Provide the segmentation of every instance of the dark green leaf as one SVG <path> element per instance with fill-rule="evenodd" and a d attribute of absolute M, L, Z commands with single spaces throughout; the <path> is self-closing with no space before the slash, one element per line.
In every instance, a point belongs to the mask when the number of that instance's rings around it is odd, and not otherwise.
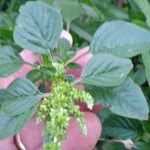
<path fill-rule="evenodd" d="M 27 122 L 32 116 L 35 111 L 35 109 L 33 108 L 24 113 L 20 115 L 16 116 L 10 116 L 5 114 L 1 112 L 0 115 L 0 140 L 1 140 L 9 136 L 12 136 L 18 133 L 21 129 Z"/>
<path fill-rule="evenodd" d="M 135 82 L 139 85 L 141 85 L 145 83 L 147 79 L 146 80 L 146 76 L 144 68 L 142 65 L 138 65 L 135 72 L 131 74 L 131 76 L 134 81 Z"/>
<path fill-rule="evenodd" d="M 33 69 L 35 70 L 31 70 L 27 75 L 27 78 L 33 82 L 34 83 L 35 83 L 41 80 L 42 76 L 42 72 L 38 69 Z"/>
<path fill-rule="evenodd" d="M 13 47 L 7 46 L 3 46 L 1 47 L 0 48 L 0 77 L 5 77 L 10 75 L 20 69 L 24 62 L 17 51 L 12 48 Z"/>
<path fill-rule="evenodd" d="M 40 93 L 36 87 L 30 80 L 23 78 L 18 78 L 18 79 L 11 83 L 11 85 L 5 90 L 6 94 L 3 101 L 2 107 L 2 111 L 11 116 L 15 116 L 24 112 L 31 108 L 31 107 L 36 105 L 41 99 L 42 98 L 42 94 Z"/>
<path fill-rule="evenodd" d="M 105 136 L 109 136 L 114 138 L 123 139 L 136 139 L 140 138 L 141 135 L 142 137 L 143 129 L 142 131 L 142 126 L 141 122 L 140 122 L 136 120 L 125 118 L 117 116 L 111 116 L 106 120 L 105 121 L 103 125 L 103 133 Z"/>
<path fill-rule="evenodd" d="M 133 67 L 132 63 L 129 59 L 121 58 L 118 57 L 110 54 L 104 53 L 100 53 L 91 58 L 86 65 L 83 70 L 81 74 L 81 79 L 82 79 L 84 83 L 99 86 L 105 86 L 103 87 L 113 86 L 121 84 L 128 74 L 132 68 Z"/>
<path fill-rule="evenodd" d="M 139 0 L 133 0 L 142 11 L 146 17 L 148 26 L 150 26 L 150 2 L 149 4 L 148 0 L 141 0 L 143 1 Z"/>
<path fill-rule="evenodd" d="M 148 115 L 149 111 L 148 105 L 144 96 L 139 86 L 133 82 L 130 78 L 127 78 L 122 84 L 116 87 L 110 88 L 104 88 L 93 86 L 86 86 L 86 90 L 94 97 L 95 101 L 96 104 L 102 102 L 103 102 L 106 107 L 110 107 L 109 108 L 113 113 L 130 118 L 138 119 L 140 120 L 144 120 L 148 119 Z"/>
<path fill-rule="evenodd" d="M 143 122 L 143 127 L 144 131 L 150 134 L 150 120 L 146 121 Z"/>
<path fill-rule="evenodd" d="M 54 74 L 55 70 L 53 67 L 41 66 L 37 69 L 32 70 L 27 74 L 27 78 L 31 80 L 31 81 L 35 83 L 35 82 L 39 81 L 43 81 L 50 80 L 51 76 Z"/>
<path fill-rule="evenodd" d="M 142 53 L 149 50 L 150 46 L 150 32 L 147 30 L 143 28 L 137 26 L 131 23 L 130 23 L 123 21 L 111 21 L 105 23 L 98 29 L 93 38 L 92 42 L 90 46 L 90 51 L 93 53 L 105 52 L 113 54 L 118 56 L 125 57 L 132 57 L 134 56 Z"/>
<path fill-rule="evenodd" d="M 51 7 L 44 3 L 40 2 L 27 2 L 25 5 L 21 6 L 20 10 L 20 14 L 17 20 L 17 24 L 15 29 L 14 32 L 14 38 L 17 44 L 23 48 L 29 49 L 33 51 L 34 52 L 45 54 L 48 54 L 48 50 L 49 50 L 56 47 L 56 45 L 59 39 L 60 34 L 63 28 L 63 24 L 62 19 L 60 12 L 54 8 Z"/>
<path fill-rule="evenodd" d="M 123 144 L 119 143 L 104 143 L 103 148 L 102 150 L 125 150 Z"/>
<path fill-rule="evenodd" d="M 150 146 L 150 143 L 146 143 L 142 141 L 138 141 L 137 143 L 136 141 L 136 148 L 137 146 L 136 150 L 149 150 Z"/>

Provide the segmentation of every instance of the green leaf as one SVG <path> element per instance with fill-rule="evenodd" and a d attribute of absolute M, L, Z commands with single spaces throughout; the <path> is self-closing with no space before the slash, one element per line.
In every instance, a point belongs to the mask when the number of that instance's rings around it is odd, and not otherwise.
<path fill-rule="evenodd" d="M 141 141 L 137 141 L 136 144 L 136 148 L 137 146 L 136 150 L 149 150 L 150 146 L 150 143 L 148 143 Z"/>
<path fill-rule="evenodd" d="M 94 99 L 96 104 L 102 102 L 103 102 L 105 106 L 109 108 L 113 113 L 126 117 L 131 118 L 142 120 L 147 120 L 148 118 L 149 109 L 148 106 L 147 102 L 139 86 L 133 82 L 130 78 L 127 78 L 121 85 L 114 87 L 108 88 L 104 88 L 93 86 L 86 86 L 86 90 L 91 94 Z"/>
<path fill-rule="evenodd" d="M 149 123 L 150 125 L 150 120 L 146 121 L 143 122 L 143 127 L 144 131 L 150 134 L 150 127 Z"/>
<path fill-rule="evenodd" d="M 113 117 L 113 115 L 111 116 L 107 119 L 105 121 L 103 124 L 103 135 L 108 136 L 115 138 L 122 139 L 130 139 L 134 140 L 140 138 L 141 135 L 142 137 L 143 132 L 142 125 L 140 121 L 135 120 L 121 117 L 117 116 L 114 115 Z"/>
<path fill-rule="evenodd" d="M 27 78 L 33 82 L 34 83 L 35 83 L 41 80 L 42 76 L 42 72 L 38 69 L 33 69 L 35 70 L 31 70 L 27 75 Z"/>
<path fill-rule="evenodd" d="M 5 114 L 1 112 L 0 113 L 0 140 L 1 140 L 9 136 L 12 136 L 18 133 L 25 124 L 32 117 L 34 112 L 35 112 L 35 108 L 31 108 L 31 109 L 24 113 L 20 115 L 16 116 L 10 116 Z"/>
<path fill-rule="evenodd" d="M 51 67 L 43 66 L 41 66 L 37 69 L 32 70 L 27 74 L 27 78 L 33 82 L 35 83 L 35 82 L 39 81 L 43 81 L 50 80 L 51 77 L 55 72 L 56 71 L 55 68 Z"/>
<path fill-rule="evenodd" d="M 33 51 L 34 52 L 40 53 L 43 54 L 48 54 L 48 50 L 55 48 L 58 41 L 63 28 L 63 24 L 62 19 L 60 12 L 54 8 L 51 7 L 44 3 L 40 2 L 27 2 L 26 4 L 20 7 L 20 14 L 17 20 L 17 24 L 14 31 L 14 38 L 16 43 L 23 48 L 25 48 Z"/>
<path fill-rule="evenodd" d="M 2 111 L 11 116 L 15 116 L 20 114 L 23 113 L 29 109 L 33 106 L 34 106 L 40 101 L 42 97 L 42 93 L 40 93 L 38 89 L 36 87 L 30 80 L 23 78 L 18 78 L 18 79 L 11 83 L 11 85 L 7 88 L 5 92 L 6 92 L 5 95 L 2 106 Z"/>
<path fill-rule="evenodd" d="M 131 23 L 130 23 L 123 21 L 109 21 L 111 22 L 107 22 L 100 26 L 100 27 L 96 32 L 90 45 L 90 50 L 92 53 L 96 53 L 103 52 L 109 53 L 122 57 L 132 57 L 142 53 L 149 50 L 150 48 L 150 32 L 147 30 Z"/>
<path fill-rule="evenodd" d="M 125 150 L 123 144 L 121 143 L 111 143 L 107 142 L 103 144 L 103 149 L 101 150 Z"/>
<path fill-rule="evenodd" d="M 23 59 L 20 56 L 18 52 L 11 47 L 9 46 L 3 46 L 1 47 L 0 48 L 0 77 L 5 77 L 10 75 L 20 69 L 21 67 L 24 63 Z"/>
<path fill-rule="evenodd" d="M 84 13 L 84 11 L 77 0 L 61 0 L 58 2 L 60 7 L 61 13 L 63 17 L 66 22 L 70 22 L 75 19 L 79 17 L 80 15 Z"/>
<path fill-rule="evenodd" d="M 81 74 L 81 78 L 84 83 L 92 85 L 101 86 L 106 87 L 113 86 L 121 84 L 128 74 L 132 68 L 133 67 L 132 62 L 128 59 L 124 58 L 120 58 L 116 56 L 110 54 L 104 53 L 100 53 L 91 58 L 84 68 Z"/>

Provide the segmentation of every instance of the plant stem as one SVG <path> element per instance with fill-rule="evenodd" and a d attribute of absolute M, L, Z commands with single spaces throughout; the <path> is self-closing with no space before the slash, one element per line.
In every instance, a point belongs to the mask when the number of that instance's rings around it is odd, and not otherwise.
<path fill-rule="evenodd" d="M 67 30 L 69 33 L 70 27 L 70 22 L 67 22 Z"/>

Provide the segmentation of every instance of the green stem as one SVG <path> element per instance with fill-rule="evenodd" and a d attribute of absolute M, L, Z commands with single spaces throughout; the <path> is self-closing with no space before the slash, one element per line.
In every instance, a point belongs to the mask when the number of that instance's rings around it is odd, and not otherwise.
<path fill-rule="evenodd" d="M 53 62 L 53 58 L 50 50 L 48 50 L 49 55 L 48 56 L 49 59 L 51 63 Z"/>
<path fill-rule="evenodd" d="M 70 22 L 67 22 L 67 30 L 69 33 L 70 27 Z"/>

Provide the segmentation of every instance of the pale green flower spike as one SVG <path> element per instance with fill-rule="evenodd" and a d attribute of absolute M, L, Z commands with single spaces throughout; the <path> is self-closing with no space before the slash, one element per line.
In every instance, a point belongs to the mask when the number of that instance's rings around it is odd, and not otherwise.
<path fill-rule="evenodd" d="M 83 102 L 86 102 L 89 108 L 92 109 L 93 105 L 93 101 L 94 101 L 90 94 L 84 91 L 78 89 L 68 82 L 66 81 L 65 76 L 65 72 L 64 68 L 62 64 L 55 63 L 51 64 L 56 68 L 57 71 L 53 77 L 51 81 L 52 81 L 52 89 L 49 97 L 45 98 L 40 106 L 38 113 L 38 121 L 40 121 L 44 120 L 45 122 L 45 132 L 47 132 L 50 136 L 49 140 L 46 144 L 45 142 L 44 149 L 47 150 L 60 150 L 61 145 L 61 141 L 65 139 L 67 134 L 67 127 L 69 126 L 69 122 L 71 118 L 71 117 L 75 117 L 78 123 L 84 134 L 87 134 L 87 129 L 85 123 L 84 117 L 83 116 L 83 112 L 81 112 L 79 106 L 73 104 L 75 100 L 79 100 Z"/>

